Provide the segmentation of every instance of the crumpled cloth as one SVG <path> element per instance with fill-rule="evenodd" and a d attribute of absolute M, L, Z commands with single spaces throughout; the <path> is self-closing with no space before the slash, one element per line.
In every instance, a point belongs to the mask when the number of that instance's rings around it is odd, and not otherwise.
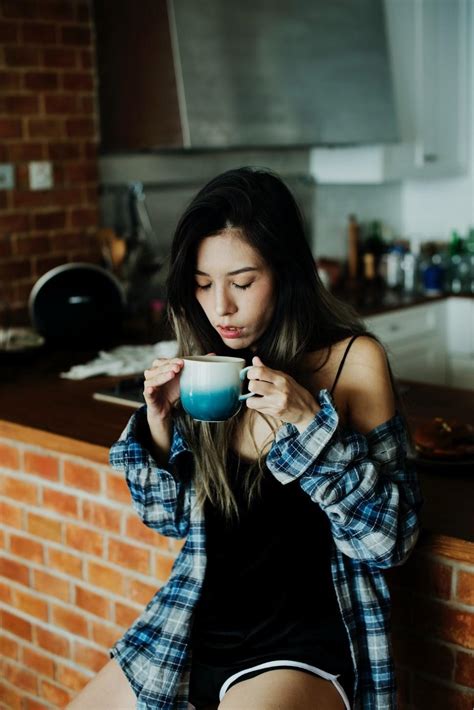
<path fill-rule="evenodd" d="M 98 375 L 107 375 L 116 376 L 137 374 L 150 367 L 154 359 L 165 357 L 176 357 L 178 350 L 177 340 L 161 341 L 151 345 L 127 345 L 119 346 L 109 351 L 100 351 L 97 357 L 87 363 L 73 366 L 69 371 L 60 373 L 61 377 L 74 380 L 79 380 Z"/>

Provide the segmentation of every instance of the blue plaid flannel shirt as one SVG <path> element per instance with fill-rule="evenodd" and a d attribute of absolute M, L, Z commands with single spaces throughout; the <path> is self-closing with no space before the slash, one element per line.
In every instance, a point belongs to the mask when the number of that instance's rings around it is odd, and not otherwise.
<path fill-rule="evenodd" d="M 365 435 L 340 427 L 337 413 L 328 390 L 320 390 L 319 399 L 321 409 L 302 434 L 292 424 L 285 424 L 278 431 L 266 460 L 267 467 L 282 484 L 298 479 L 302 488 L 325 512 L 330 522 L 333 540 L 331 559 L 333 581 L 350 642 L 355 671 L 355 710 L 388 710 L 396 706 L 394 672 L 390 652 L 389 629 L 389 596 L 383 573 L 386 568 L 403 563 L 415 545 L 418 533 L 418 515 L 421 499 L 413 467 L 406 461 L 407 437 L 403 418 L 398 414 Z M 190 657 L 188 646 L 193 609 L 199 597 L 206 566 L 205 528 L 202 512 L 197 505 L 193 483 L 170 472 L 180 463 L 180 454 L 189 449 L 175 427 L 169 459 L 169 470 L 160 468 L 142 443 L 147 411 L 143 408 L 134 414 L 122 436 L 111 448 L 110 461 L 114 468 L 125 471 L 134 506 L 144 523 L 163 535 L 187 539 L 175 562 L 168 582 L 153 598 L 139 618 L 110 651 L 121 666 L 137 696 L 137 710 L 187 710 Z"/>

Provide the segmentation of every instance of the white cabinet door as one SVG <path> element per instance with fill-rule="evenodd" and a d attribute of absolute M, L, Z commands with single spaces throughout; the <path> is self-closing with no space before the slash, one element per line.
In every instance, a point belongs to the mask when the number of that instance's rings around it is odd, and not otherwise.
<path fill-rule="evenodd" d="M 447 304 L 447 324 L 446 328 L 447 348 L 447 381 L 451 386 L 465 388 L 474 389 L 474 298 L 449 298 Z"/>
<path fill-rule="evenodd" d="M 441 302 L 408 308 L 370 317 L 365 321 L 368 328 L 379 338 L 386 348 L 395 377 L 437 384 L 446 384 L 445 310 L 445 302 Z"/>
<path fill-rule="evenodd" d="M 464 173 L 467 169 L 468 143 L 468 76 L 469 20 L 471 7 L 468 0 L 385 0 L 386 15 L 397 109 L 403 147 L 388 148 L 392 165 L 388 172 L 398 171 L 406 177 L 434 177 Z M 412 150 L 407 150 L 406 145 L 412 146 Z"/>

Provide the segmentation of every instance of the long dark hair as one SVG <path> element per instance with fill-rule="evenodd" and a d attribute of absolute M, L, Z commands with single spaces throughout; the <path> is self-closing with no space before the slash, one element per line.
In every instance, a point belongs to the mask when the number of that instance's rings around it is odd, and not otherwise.
<path fill-rule="evenodd" d="M 303 356 L 309 352 L 326 348 L 328 358 L 331 345 L 355 333 L 362 333 L 365 329 L 353 310 L 330 294 L 324 287 L 318 275 L 311 250 L 305 236 L 303 219 L 294 197 L 281 179 L 269 170 L 243 167 L 223 173 L 206 184 L 192 200 L 178 223 L 172 245 L 168 283 L 168 310 L 182 354 L 238 354 L 229 349 L 209 322 L 196 297 L 195 273 L 197 249 L 202 239 L 232 228 L 238 229 L 243 239 L 260 254 L 274 274 L 276 303 L 271 321 L 256 346 L 256 352 L 269 367 L 285 371 L 297 379 Z M 235 512 L 234 499 L 227 483 L 226 458 L 240 416 L 222 424 L 196 423 L 178 407 L 176 414 L 180 428 L 195 454 L 196 480 L 199 502 L 209 498 L 222 507 L 226 513 Z M 255 472 L 248 478 L 258 482 Z M 257 468 L 261 470 L 261 462 L 257 462 Z"/>

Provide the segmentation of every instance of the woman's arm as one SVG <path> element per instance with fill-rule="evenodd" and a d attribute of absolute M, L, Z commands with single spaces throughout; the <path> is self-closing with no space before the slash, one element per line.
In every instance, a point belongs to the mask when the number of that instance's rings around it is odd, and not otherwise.
<path fill-rule="evenodd" d="M 155 460 L 154 451 L 156 445 L 148 424 L 146 407 L 143 407 L 133 415 L 119 440 L 110 449 L 110 464 L 114 468 L 125 472 L 126 478 L 132 497 L 133 506 L 144 523 L 165 536 L 180 538 L 187 536 L 190 514 L 190 476 L 182 477 L 173 474 L 173 468 L 176 468 L 179 455 L 188 450 L 178 432 L 174 429 L 168 461 L 165 469 L 160 455 L 160 464 Z"/>
<path fill-rule="evenodd" d="M 267 465 L 283 484 L 299 477 L 301 487 L 328 514 L 335 543 L 344 554 L 380 567 L 387 567 L 402 563 L 415 544 L 418 532 L 418 512 L 422 503 L 414 469 L 407 461 L 407 441 L 404 421 L 399 414 L 395 414 L 392 388 L 384 352 L 376 342 L 364 337 L 362 345 L 348 361 L 343 372 L 348 393 L 348 416 L 350 427 L 339 427 L 339 417 L 328 391 L 322 390 L 319 397 L 320 411 L 304 431 L 299 432 L 294 425 L 288 424 L 281 428 L 267 458 Z"/>

